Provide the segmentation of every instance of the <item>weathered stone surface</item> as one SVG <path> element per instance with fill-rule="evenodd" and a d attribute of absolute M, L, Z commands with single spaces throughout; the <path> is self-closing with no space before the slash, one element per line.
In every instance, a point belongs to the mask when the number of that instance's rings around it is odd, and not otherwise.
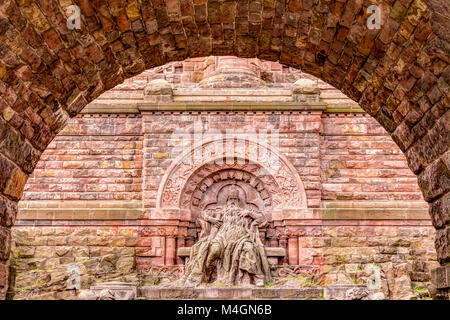
<path fill-rule="evenodd" d="M 0 263 L 0 299 L 5 299 L 8 288 L 9 268 L 4 264 Z"/>
<path fill-rule="evenodd" d="M 9 227 L 13 226 L 14 224 L 17 212 L 17 203 L 6 198 L 2 197 L 0 197 L 0 226 Z"/>
<path fill-rule="evenodd" d="M 172 87 L 170 83 L 165 80 L 161 79 L 156 79 L 151 81 L 146 85 L 146 86 L 144 90 L 144 97 L 147 95 L 172 95 Z"/>
<path fill-rule="evenodd" d="M 450 225 L 449 227 L 448 225 L 441 229 L 438 229 L 436 233 L 435 245 L 437 253 L 438 261 L 442 264 L 444 265 L 450 261 Z"/>
<path fill-rule="evenodd" d="M 446 225 L 450 225 L 450 193 L 448 193 L 442 197 L 438 200 L 433 203 L 430 208 L 430 214 L 435 228 L 441 228 Z"/>
<path fill-rule="evenodd" d="M 340 284 L 331 285 L 324 288 L 324 298 L 328 300 L 368 300 L 372 293 L 372 290 L 370 290 L 364 285 Z"/>
<path fill-rule="evenodd" d="M 440 267 L 435 269 L 431 271 L 431 274 L 433 279 L 433 283 L 436 287 L 438 289 L 448 289 L 450 286 L 450 266 L 442 266 Z"/>
<path fill-rule="evenodd" d="M 121 282 L 106 282 L 90 287 L 90 292 L 80 293 L 79 299 L 94 300 L 133 300 L 137 298 L 137 287 L 129 283 Z"/>
<path fill-rule="evenodd" d="M 280 299 L 315 300 L 323 298 L 323 288 L 301 288 L 299 289 L 277 288 L 219 288 L 215 287 L 188 289 L 180 288 L 174 288 L 144 287 L 139 290 L 141 298 L 146 299 L 229 299 Z"/>
<path fill-rule="evenodd" d="M 293 94 L 319 94 L 320 92 L 317 82 L 313 80 L 307 79 L 298 79 L 292 86 L 292 90 Z"/>
<path fill-rule="evenodd" d="M 9 257 L 10 245 L 11 237 L 11 233 L 10 229 L 6 227 L 0 226 L 0 261 L 6 261 Z"/>

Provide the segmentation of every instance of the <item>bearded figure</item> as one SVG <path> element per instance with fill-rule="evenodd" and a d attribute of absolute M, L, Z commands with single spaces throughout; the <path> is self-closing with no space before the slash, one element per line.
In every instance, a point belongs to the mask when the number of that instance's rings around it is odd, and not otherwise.
<path fill-rule="evenodd" d="M 199 218 L 202 229 L 199 241 L 191 248 L 189 260 L 186 265 L 185 274 L 177 281 L 177 285 L 191 287 L 210 282 L 228 285 L 243 284 L 253 284 L 261 287 L 271 278 L 269 265 L 263 244 L 259 236 L 259 228 L 267 225 L 267 220 L 264 214 L 255 210 L 249 210 L 240 207 L 239 191 L 235 188 L 229 192 L 225 206 L 203 211 Z"/>

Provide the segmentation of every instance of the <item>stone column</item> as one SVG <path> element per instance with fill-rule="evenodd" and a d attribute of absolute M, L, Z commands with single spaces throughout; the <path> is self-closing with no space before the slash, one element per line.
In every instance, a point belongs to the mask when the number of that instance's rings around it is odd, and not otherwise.
<path fill-rule="evenodd" d="M 271 237 L 269 240 L 269 246 L 272 247 L 278 247 L 279 245 L 278 239 L 275 237 Z"/>
<path fill-rule="evenodd" d="M 278 237 L 279 241 L 279 246 L 283 248 L 285 248 L 286 252 L 287 252 L 288 243 L 287 242 L 288 237 L 286 236 L 285 231 L 283 227 L 276 227 L 276 236 Z M 281 264 L 288 263 L 288 261 L 287 256 L 286 256 L 282 258 L 280 262 Z"/>
<path fill-rule="evenodd" d="M 175 265 L 176 251 L 176 245 L 175 236 L 169 235 L 171 236 L 166 236 L 165 241 L 165 264 L 168 265 Z"/>
<path fill-rule="evenodd" d="M 298 237 L 294 235 L 291 235 L 288 240 L 288 254 L 289 264 L 292 265 L 298 265 Z"/>
<path fill-rule="evenodd" d="M 176 250 L 178 250 L 178 248 L 185 247 L 185 236 L 179 235 L 177 238 L 177 245 Z M 184 264 L 183 259 L 178 256 L 176 252 L 176 263 L 179 264 Z"/>

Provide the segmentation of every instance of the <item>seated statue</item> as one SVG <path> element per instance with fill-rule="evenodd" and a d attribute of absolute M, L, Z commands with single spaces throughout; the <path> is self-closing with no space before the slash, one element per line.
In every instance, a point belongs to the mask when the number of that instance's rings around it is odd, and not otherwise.
<path fill-rule="evenodd" d="M 203 211 L 199 218 L 202 229 L 199 241 L 191 248 L 189 261 L 187 262 L 184 275 L 177 282 L 177 286 L 197 286 L 203 283 L 213 282 L 227 285 L 244 284 L 254 284 L 261 287 L 271 278 L 269 265 L 263 244 L 259 236 L 259 228 L 267 225 L 267 220 L 264 214 L 255 210 L 249 210 L 240 207 L 239 191 L 234 187 L 229 193 L 225 206 Z"/>

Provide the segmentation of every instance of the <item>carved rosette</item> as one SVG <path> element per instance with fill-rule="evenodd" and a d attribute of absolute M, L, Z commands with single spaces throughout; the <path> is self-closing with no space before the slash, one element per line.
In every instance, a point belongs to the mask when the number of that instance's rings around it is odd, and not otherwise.
<path fill-rule="evenodd" d="M 159 227 L 155 226 L 140 226 L 138 232 L 140 237 L 153 237 L 157 236 L 162 237 L 174 237 L 178 235 L 178 227 L 170 226 Z"/>
<path fill-rule="evenodd" d="M 260 179 L 250 174 L 245 171 L 232 169 L 227 170 L 223 170 L 213 173 L 201 181 L 198 185 L 192 196 L 192 208 L 203 208 L 206 204 L 201 205 L 201 204 L 211 187 L 212 187 L 216 184 L 239 184 L 241 181 L 243 185 L 247 185 L 252 187 L 258 195 L 262 203 L 258 208 L 259 210 L 263 204 L 265 209 L 271 206 L 270 195 L 263 183 Z"/>
<path fill-rule="evenodd" d="M 208 176 L 199 179 L 196 175 L 188 181 L 187 186 L 182 195 L 182 199 L 181 203 L 182 207 L 192 210 L 200 210 L 205 209 L 209 204 L 217 203 L 219 195 L 222 189 L 229 185 L 236 185 L 244 190 L 246 199 L 241 199 L 254 205 L 255 209 L 263 211 L 271 211 L 272 204 L 271 199 L 271 189 L 267 189 L 263 181 L 247 170 L 246 166 L 238 165 L 240 166 L 230 166 L 233 168 L 227 168 L 220 170 L 216 170 L 210 166 L 207 170 L 202 170 L 202 177 L 205 171 L 213 170 Z M 276 186 L 272 181 L 268 183 Z M 199 183 L 193 182 L 202 179 Z M 195 185 L 195 189 L 190 187 Z"/>

